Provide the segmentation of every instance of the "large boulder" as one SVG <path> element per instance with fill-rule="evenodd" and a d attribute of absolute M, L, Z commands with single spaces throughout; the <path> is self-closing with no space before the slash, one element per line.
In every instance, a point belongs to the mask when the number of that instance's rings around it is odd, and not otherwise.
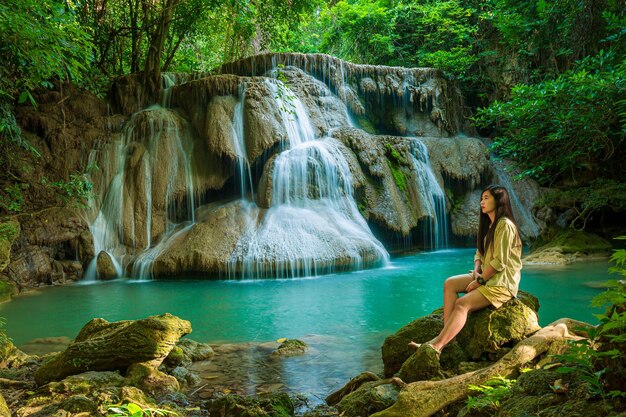
<path fill-rule="evenodd" d="M 97 257 L 96 264 L 97 278 L 103 280 L 107 280 L 114 279 L 117 275 L 117 271 L 113 259 L 110 254 L 105 251 L 101 251 Z"/>
<path fill-rule="evenodd" d="M 226 273 L 226 267 L 239 241 L 247 229 L 248 223 L 258 215 L 259 210 L 243 201 L 239 201 L 218 206 L 206 206 L 198 211 L 196 223 L 188 229 L 177 234 L 164 244 L 152 266 L 154 276 L 162 276 L 175 275 L 185 272 L 200 272 L 214 274 Z"/>
<path fill-rule="evenodd" d="M 426 361 L 415 360 L 414 350 L 406 345 L 412 340 L 418 343 L 429 341 L 437 335 L 443 327 L 441 310 L 437 310 L 430 315 L 413 321 L 385 339 L 381 349 L 385 376 L 391 376 L 402 370 L 402 377 L 412 380 L 429 379 L 454 372 L 460 368 L 462 363 L 469 360 L 493 359 L 503 355 L 512 346 L 540 329 L 537 315 L 538 305 L 537 298 L 520 290 L 518 297 L 511 300 L 498 309 L 489 307 L 469 315 L 468 319 L 463 329 L 452 342 L 444 348 L 437 367 Z M 427 349 L 419 349 L 419 353 Z M 409 363 L 404 366 L 408 359 Z"/>
<path fill-rule="evenodd" d="M 94 319 L 85 325 L 75 340 L 65 351 L 54 356 L 42 365 L 35 373 L 35 381 L 39 385 L 52 381 L 60 380 L 67 376 L 89 371 L 124 370 L 134 363 L 148 362 L 153 366 L 157 366 L 165 359 L 180 337 L 191 332 L 191 326 L 189 322 L 167 313 L 159 316 L 152 316 L 141 320 L 129 321 L 109 322 L 103 319 Z"/>

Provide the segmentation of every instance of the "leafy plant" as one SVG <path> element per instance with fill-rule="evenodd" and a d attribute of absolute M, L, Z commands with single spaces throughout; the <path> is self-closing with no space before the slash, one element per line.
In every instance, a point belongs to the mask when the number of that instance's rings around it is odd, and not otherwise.
<path fill-rule="evenodd" d="M 70 174 L 70 181 L 60 181 L 50 182 L 44 177 L 41 184 L 54 190 L 55 190 L 57 197 L 64 206 L 71 206 L 79 208 L 86 208 L 86 203 L 93 195 L 93 183 L 87 179 L 84 175 Z"/>
<path fill-rule="evenodd" d="M 466 406 L 468 410 L 484 408 L 485 407 L 499 407 L 501 401 L 505 399 L 510 395 L 511 387 L 516 383 L 516 379 L 508 379 L 501 376 L 497 376 L 490 379 L 484 384 L 479 386 L 471 384 L 468 386 L 469 390 L 478 392 L 483 395 L 473 397 L 475 396 L 468 396 L 467 402 Z"/>
<path fill-rule="evenodd" d="M 576 68 L 548 81 L 533 85 L 519 84 L 512 89 L 510 101 L 502 102 L 496 101 L 486 108 L 479 109 L 474 120 L 480 127 L 495 126 L 502 133 L 494 139 L 493 148 L 501 157 L 516 161 L 521 170 L 520 177 L 531 177 L 544 184 L 567 180 L 578 182 L 591 175 L 595 177 L 604 175 L 614 178 L 619 177 L 625 167 L 620 162 L 623 155 L 624 132 L 622 131 L 616 105 L 623 95 L 626 67 L 615 53 L 608 51 L 581 60 Z"/>
<path fill-rule="evenodd" d="M 554 356 L 561 364 L 555 371 L 564 374 L 575 373 L 590 385 L 590 392 L 603 398 L 626 397 L 626 392 L 619 389 L 611 389 L 610 384 L 607 391 L 607 377 L 610 373 L 617 372 L 617 380 L 622 381 L 621 369 L 615 369 L 611 364 L 619 363 L 626 350 L 626 286 L 623 281 L 608 281 L 607 290 L 595 297 L 592 301 L 592 307 L 608 307 L 605 313 L 596 315 L 602 323 L 590 332 L 589 338 L 569 342 L 569 348 L 564 354 Z M 619 249 L 614 252 L 610 260 L 616 264 L 609 271 L 626 276 L 626 249 Z M 626 236 L 621 236 L 619 240 L 626 240 Z"/>
<path fill-rule="evenodd" d="M 122 405 L 118 405 L 110 407 L 108 409 L 107 417 L 152 417 L 168 415 L 173 415 L 175 416 L 179 414 L 172 411 L 162 409 L 154 408 L 145 408 L 133 402 Z"/>

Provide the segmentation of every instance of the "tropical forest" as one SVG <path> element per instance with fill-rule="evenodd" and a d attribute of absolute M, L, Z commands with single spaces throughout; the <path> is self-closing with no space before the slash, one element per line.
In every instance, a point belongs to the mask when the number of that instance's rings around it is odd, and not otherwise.
<path fill-rule="evenodd" d="M 626 416 L 626 3 L 617 0 L 0 0 L 0 417 L 487 417 Z"/>

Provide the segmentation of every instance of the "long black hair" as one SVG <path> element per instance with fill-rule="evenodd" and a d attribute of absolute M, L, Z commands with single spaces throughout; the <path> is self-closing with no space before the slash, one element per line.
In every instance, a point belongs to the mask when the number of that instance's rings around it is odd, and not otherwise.
<path fill-rule="evenodd" d="M 513 214 L 508 191 L 503 187 L 499 185 L 488 185 L 481 193 L 481 199 L 484 192 L 489 192 L 493 197 L 496 203 L 495 216 L 492 227 L 490 227 L 491 221 L 488 215 L 480 210 L 477 247 L 480 254 L 484 256 L 493 242 L 496 225 L 503 216 L 509 219 L 514 223 L 517 230 L 517 238 L 521 244 L 520 233 Z"/>

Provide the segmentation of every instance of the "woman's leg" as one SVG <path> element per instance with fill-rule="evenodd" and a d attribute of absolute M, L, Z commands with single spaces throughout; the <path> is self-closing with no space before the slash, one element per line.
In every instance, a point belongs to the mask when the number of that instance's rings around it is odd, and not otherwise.
<path fill-rule="evenodd" d="M 456 302 L 459 300 L 458 294 L 465 291 L 467 286 L 474 278 L 468 274 L 460 274 L 462 275 L 457 275 L 447 278 L 444 284 L 444 301 L 443 314 L 444 328 L 452 312 Z M 419 348 L 421 344 L 411 341 L 408 345 L 414 348 Z M 433 342 L 438 339 L 435 338 L 428 344 Z"/>
<path fill-rule="evenodd" d="M 473 279 L 472 275 L 466 274 L 449 277 L 444 283 L 444 295 L 443 320 L 445 326 L 458 298 L 458 294 L 465 291 L 467 286 Z"/>
<path fill-rule="evenodd" d="M 488 307 L 491 303 L 478 291 L 473 291 L 457 299 L 447 321 L 445 322 L 444 327 L 438 336 L 429 343 L 439 352 L 461 331 L 465 324 L 469 313 L 475 311 Z"/>

